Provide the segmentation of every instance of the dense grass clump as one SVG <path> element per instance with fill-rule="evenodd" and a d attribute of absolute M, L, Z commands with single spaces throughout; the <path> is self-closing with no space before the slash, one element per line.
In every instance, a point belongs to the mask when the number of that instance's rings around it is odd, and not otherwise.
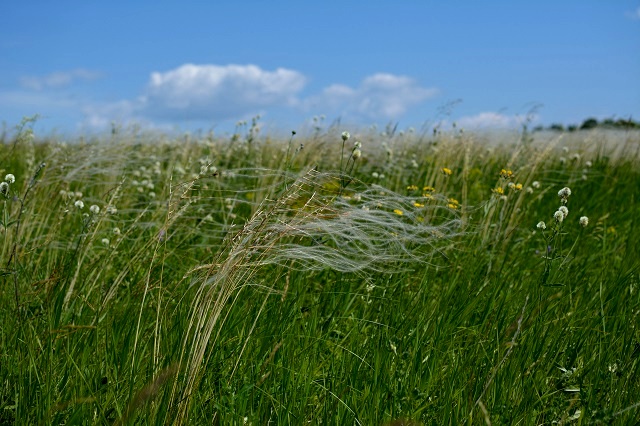
<path fill-rule="evenodd" d="M 0 285 L 0 424 L 461 424 L 636 423 L 640 418 L 640 202 L 640 134 L 596 130 L 532 138 L 527 133 L 501 136 L 452 132 L 429 135 L 366 131 L 354 136 L 335 128 L 282 139 L 259 137 L 254 127 L 224 138 L 210 134 L 175 136 L 119 130 L 96 140 L 63 141 L 35 137 L 27 120 L 0 144 Z"/>

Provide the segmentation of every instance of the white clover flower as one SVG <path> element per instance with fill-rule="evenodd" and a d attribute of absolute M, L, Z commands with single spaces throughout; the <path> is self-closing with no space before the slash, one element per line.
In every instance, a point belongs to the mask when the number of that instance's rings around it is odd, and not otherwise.
<path fill-rule="evenodd" d="M 84 204 L 82 200 L 77 200 L 74 204 L 76 208 L 82 209 L 84 208 Z"/>
<path fill-rule="evenodd" d="M 580 154 L 576 153 L 575 153 L 573 154 L 572 154 L 570 158 L 571 158 L 572 161 L 578 161 L 580 158 Z"/>
<path fill-rule="evenodd" d="M 359 149 L 355 149 L 352 154 L 354 160 L 356 160 L 360 158 L 362 154 L 361 150 Z"/>
<path fill-rule="evenodd" d="M 344 131 L 341 136 L 343 141 L 346 142 L 350 137 L 350 133 L 346 131 Z"/>
<path fill-rule="evenodd" d="M 7 174 L 4 179 L 8 184 L 12 184 L 15 183 L 15 176 L 12 174 Z"/>
<path fill-rule="evenodd" d="M 376 172 L 373 172 L 372 175 L 373 178 L 377 179 L 379 176 L 380 175 Z"/>
<path fill-rule="evenodd" d="M 532 183 L 532 187 L 535 189 L 539 189 L 541 185 L 539 181 L 535 181 Z"/>
<path fill-rule="evenodd" d="M 564 219 L 564 214 L 560 211 L 559 210 L 554 213 L 554 218 L 556 222 L 561 223 Z"/>
<path fill-rule="evenodd" d="M 156 197 L 156 193 L 152 191 L 153 192 L 149 192 L 149 197 L 154 198 Z"/>
<path fill-rule="evenodd" d="M 60 189 L 59 194 L 62 198 L 66 198 L 67 196 L 67 192 L 65 190 L 61 190 Z"/>
<path fill-rule="evenodd" d="M 589 160 L 585 162 L 585 166 L 589 168 L 592 167 L 592 162 Z"/>
<path fill-rule="evenodd" d="M 546 229 L 546 225 L 544 221 L 540 221 L 536 226 L 537 228 L 542 230 Z"/>
<path fill-rule="evenodd" d="M 509 189 L 514 189 L 515 187 L 515 183 L 511 182 L 509 182 L 507 186 L 508 186 Z"/>
<path fill-rule="evenodd" d="M 110 242 L 109 239 L 105 238 L 104 237 L 101 241 L 103 245 L 109 246 Z"/>
<path fill-rule="evenodd" d="M 9 192 L 9 184 L 6 182 L 0 182 L 0 194 L 3 195 L 7 196 Z"/>
<path fill-rule="evenodd" d="M 118 211 L 116 207 L 111 205 L 110 205 L 106 207 L 106 213 L 111 214 L 116 214 Z"/>
<path fill-rule="evenodd" d="M 559 160 L 560 163 L 562 164 L 566 163 L 566 158 L 564 157 L 560 157 Z"/>
<path fill-rule="evenodd" d="M 117 227 L 113 228 L 113 231 L 112 231 L 114 235 L 121 235 L 121 230 Z"/>
<path fill-rule="evenodd" d="M 587 226 L 589 221 L 588 217 L 584 216 L 582 216 L 581 218 L 580 216 L 579 222 L 582 227 L 586 227 Z"/>
<path fill-rule="evenodd" d="M 385 175 L 384 174 L 380 174 L 379 177 L 380 180 L 385 179 Z"/>
<path fill-rule="evenodd" d="M 533 188 L 529 186 L 529 187 L 526 188 L 526 193 L 531 194 L 534 192 Z"/>
<path fill-rule="evenodd" d="M 94 214 L 98 214 L 100 211 L 100 207 L 96 205 L 91 205 L 90 208 L 90 212 Z"/>
<path fill-rule="evenodd" d="M 81 198 L 83 197 L 83 193 L 79 191 L 77 191 L 74 193 L 74 197 L 77 198 Z"/>
<path fill-rule="evenodd" d="M 567 207 L 566 206 L 562 206 L 557 210 L 559 211 L 563 214 L 563 218 L 565 218 L 567 217 L 569 212 Z"/>
<path fill-rule="evenodd" d="M 559 198 L 560 197 L 563 204 L 566 204 L 567 201 L 569 196 L 571 195 L 571 189 L 567 187 L 563 187 L 558 193 Z"/>
<path fill-rule="evenodd" d="M 354 146 L 354 148 L 359 149 L 362 147 L 362 143 L 359 141 L 355 141 Z"/>

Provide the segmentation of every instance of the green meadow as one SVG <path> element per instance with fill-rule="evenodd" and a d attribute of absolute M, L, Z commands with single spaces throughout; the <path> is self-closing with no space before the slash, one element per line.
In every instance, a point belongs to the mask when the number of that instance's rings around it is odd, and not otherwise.
<path fill-rule="evenodd" d="M 34 134 L 32 119 L 1 135 L 0 151 L 0 425 L 96 424 L 101 425 L 226 425 L 639 424 L 640 413 L 640 131 L 589 129 L 570 133 L 515 131 L 498 134 L 454 130 L 423 133 L 412 129 L 350 129 L 332 125 L 275 137 L 262 133 L 257 121 L 239 125 L 234 134 L 174 134 L 115 128 L 103 136 L 71 139 Z"/>

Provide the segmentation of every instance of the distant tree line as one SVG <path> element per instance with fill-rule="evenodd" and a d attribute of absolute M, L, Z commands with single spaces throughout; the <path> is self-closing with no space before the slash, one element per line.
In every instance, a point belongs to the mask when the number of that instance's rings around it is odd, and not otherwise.
<path fill-rule="evenodd" d="M 546 128 L 541 125 L 537 126 L 532 130 L 537 131 L 541 131 L 545 130 L 561 132 L 566 131 L 571 132 L 579 130 L 587 130 L 596 128 L 628 130 L 633 129 L 640 129 L 640 122 L 636 121 L 631 118 L 627 119 L 617 119 L 609 118 L 599 121 L 595 118 L 591 117 L 586 119 L 579 125 L 574 124 L 566 125 L 555 123 L 551 124 Z"/>

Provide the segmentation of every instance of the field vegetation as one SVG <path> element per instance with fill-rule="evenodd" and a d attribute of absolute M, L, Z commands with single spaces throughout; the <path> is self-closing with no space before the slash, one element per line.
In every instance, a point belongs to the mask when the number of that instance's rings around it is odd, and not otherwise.
<path fill-rule="evenodd" d="M 241 123 L 229 137 L 205 133 L 177 135 L 116 128 L 104 137 L 68 139 L 33 134 L 33 120 L 27 119 L 0 142 L 0 424 L 248 424 L 413 425 L 424 424 L 638 424 L 640 418 L 640 135 L 637 130 L 590 129 L 571 132 L 487 134 L 461 131 L 362 130 L 328 126 L 275 138 L 259 133 L 259 122 Z"/>

